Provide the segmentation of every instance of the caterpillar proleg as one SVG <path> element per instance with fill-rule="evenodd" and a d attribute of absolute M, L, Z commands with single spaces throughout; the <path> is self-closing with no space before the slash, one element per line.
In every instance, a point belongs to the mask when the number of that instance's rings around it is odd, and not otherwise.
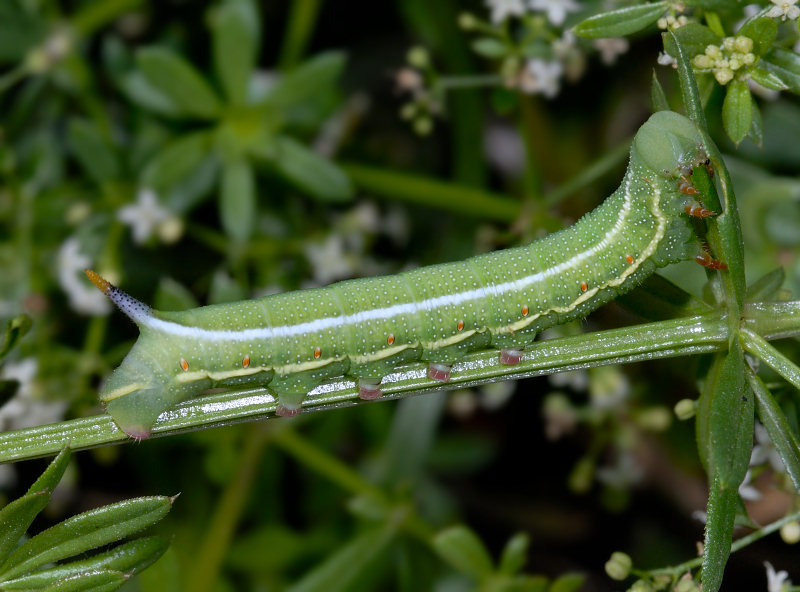
<path fill-rule="evenodd" d="M 571 226 L 524 246 L 472 257 L 464 261 L 432 265 L 390 276 L 343 281 L 326 287 L 273 295 L 257 299 L 175 312 L 158 312 L 139 302 L 87 269 L 88 276 L 140 329 L 140 338 L 103 387 L 99 398 L 120 428 L 135 438 L 146 438 L 158 416 L 175 404 L 211 387 L 266 386 L 278 396 L 280 415 L 297 413 L 306 394 L 325 379 L 344 375 L 357 380 L 362 398 L 378 398 L 381 379 L 403 362 L 428 361 L 430 378 L 447 381 L 451 365 L 471 350 L 498 348 L 501 362 L 514 365 L 522 359 L 525 347 L 544 329 L 583 316 L 641 282 L 658 267 L 700 256 L 703 250 L 692 232 L 689 216 L 696 198 L 685 185 L 688 172 L 705 161 L 701 138 L 691 120 L 672 112 L 658 112 L 642 125 L 634 138 L 628 167 L 620 187 L 598 207 Z"/>

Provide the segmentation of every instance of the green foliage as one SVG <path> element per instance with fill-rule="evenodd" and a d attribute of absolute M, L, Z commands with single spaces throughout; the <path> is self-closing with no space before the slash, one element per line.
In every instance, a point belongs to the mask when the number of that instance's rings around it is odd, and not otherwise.
<path fill-rule="evenodd" d="M 47 505 L 70 460 L 69 450 L 65 448 L 23 496 L 5 506 L 0 512 L 0 590 L 66 590 L 73 591 L 118 589 L 133 575 L 145 569 L 163 554 L 168 544 L 164 539 L 152 536 L 139 538 L 86 558 L 63 561 L 83 555 L 87 551 L 105 546 L 150 526 L 164 517 L 172 505 L 172 499 L 161 497 L 139 498 L 109 505 L 77 515 L 45 530 L 27 540 L 19 541 L 35 518 Z"/>
<path fill-rule="evenodd" d="M 382 4 L 362 23 L 336 5 L 307 0 L 278 4 L 236 0 L 201 3 L 188 12 L 141 0 L 56 3 L 0 1 L 0 419 L 0 460 L 18 460 L 60 451 L 66 441 L 86 451 L 71 480 L 82 496 L 130 497 L 141 491 L 183 491 L 164 529 L 174 535 L 169 552 L 162 538 L 146 536 L 104 547 L 156 521 L 171 506 L 168 498 L 136 498 L 80 514 L 26 539 L 22 536 L 47 504 L 47 521 L 64 520 L 53 490 L 68 462 L 64 452 L 29 490 L 0 508 L 0 589 L 113 589 L 162 556 L 127 586 L 142 590 L 282 589 L 319 590 L 419 589 L 566 591 L 603 581 L 602 562 L 616 547 L 630 553 L 626 585 L 643 590 L 712 590 L 764 578 L 749 569 L 768 555 L 775 564 L 795 552 L 766 537 L 799 517 L 791 513 L 759 528 L 748 517 L 747 491 L 775 488 L 794 509 L 800 504 L 799 305 L 800 276 L 798 20 L 786 5 L 763 1 L 754 15 L 732 0 L 606 4 L 592 1 L 497 14 L 484 2 L 466 15 L 460 2 L 413 0 Z M 632 324 L 612 306 L 585 323 L 560 327 L 532 348 L 513 376 L 533 376 L 571 369 L 551 382 L 521 382 L 509 403 L 483 384 L 512 376 L 491 351 L 468 357 L 448 399 L 427 392 L 420 367 L 403 368 L 385 390 L 389 397 L 422 396 L 374 405 L 353 405 L 355 389 L 344 381 L 313 397 L 309 408 L 341 410 L 274 421 L 274 401 L 267 392 L 210 392 L 162 417 L 159 434 L 185 434 L 121 448 L 96 447 L 124 440 L 96 404 L 97 386 L 129 351 L 133 330 L 86 282 L 81 270 L 90 265 L 158 309 L 175 310 L 444 261 L 525 242 L 591 210 L 617 183 L 630 140 L 650 105 L 687 112 L 701 131 L 714 176 L 696 168 L 690 180 L 704 206 L 721 214 L 697 225 L 713 256 L 730 269 L 704 273 L 694 264 L 667 270 L 617 302 L 649 323 L 597 331 Z M 698 525 L 662 523 L 687 513 L 687 492 L 710 491 L 703 558 L 686 551 L 695 543 L 673 534 Z M 764 432 L 785 469 L 750 460 L 765 450 Z M 695 415 L 695 442 L 688 422 L 670 424 L 668 411 L 680 400 L 683 419 Z M 267 417 L 268 421 L 198 432 L 202 428 Z M 631 504 L 642 481 L 649 490 L 644 504 Z M 739 557 L 758 540 L 758 559 Z M 647 42 L 662 32 L 662 56 Z M 129 492 L 107 482 L 122 473 Z M 1 477 L 2 504 L 14 487 Z M 678 75 L 659 65 L 677 61 Z"/>

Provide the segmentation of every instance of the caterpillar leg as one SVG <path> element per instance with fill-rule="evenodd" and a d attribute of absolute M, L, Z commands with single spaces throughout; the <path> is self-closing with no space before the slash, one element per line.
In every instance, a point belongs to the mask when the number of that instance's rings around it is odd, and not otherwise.
<path fill-rule="evenodd" d="M 427 376 L 431 379 L 443 382 L 449 382 L 452 365 L 440 363 L 431 363 L 428 369 Z"/>
<path fill-rule="evenodd" d="M 692 200 L 684 206 L 684 210 L 686 214 L 692 217 L 699 218 L 703 218 L 712 217 L 718 215 L 718 213 L 712 210 L 707 209 L 703 205 L 696 201 Z"/>
<path fill-rule="evenodd" d="M 524 353 L 521 348 L 504 348 L 500 350 L 499 360 L 501 364 L 508 365 L 515 365 L 520 363 L 523 357 Z"/>
<path fill-rule="evenodd" d="M 718 270 L 727 270 L 728 268 L 727 264 L 719 260 L 715 259 L 705 250 L 701 255 L 696 256 L 695 261 L 699 264 L 709 269 Z"/>
<path fill-rule="evenodd" d="M 298 415 L 302 411 L 301 407 L 291 409 L 287 407 L 280 403 L 276 409 L 275 414 L 280 417 L 293 417 Z"/>
<path fill-rule="evenodd" d="M 380 388 L 380 380 L 377 381 L 364 379 L 358 379 L 359 398 L 363 400 L 374 400 L 380 398 L 383 394 Z"/>

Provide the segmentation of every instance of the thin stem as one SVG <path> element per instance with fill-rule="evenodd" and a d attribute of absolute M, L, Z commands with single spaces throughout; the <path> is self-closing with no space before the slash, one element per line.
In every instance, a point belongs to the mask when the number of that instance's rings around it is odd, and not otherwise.
<path fill-rule="evenodd" d="M 738 551 L 771 534 L 778 530 L 784 525 L 796 520 L 800 519 L 800 511 L 788 515 L 776 521 L 734 541 L 731 546 L 731 553 Z M 667 575 L 675 577 L 694 569 L 700 567 L 703 559 L 701 556 L 688 561 L 674 566 L 650 570 L 642 573 L 652 576 L 659 575 Z"/>
<path fill-rule="evenodd" d="M 443 90 L 489 87 L 495 87 L 503 84 L 503 77 L 496 75 L 466 75 L 462 76 L 445 76 L 438 79 L 437 85 Z"/>
<path fill-rule="evenodd" d="M 471 387 L 507 379 L 543 375 L 566 370 L 718 351 L 727 349 L 728 335 L 724 316 L 719 313 L 671 320 L 534 343 L 526 351 L 524 359 L 515 366 L 501 364 L 497 351 L 485 351 L 469 354 L 453 367 L 450 381 L 445 384 L 427 378 L 426 365 L 418 363 L 401 367 L 383 379 L 384 400 L 451 389 Z M 163 436 L 274 416 L 278 401 L 266 387 L 251 390 L 210 394 L 180 404 L 162 414 L 153 429 L 153 436 Z M 117 428 L 109 416 L 100 415 L 47 425 L 0 433 L 0 463 L 56 454 L 66 442 L 75 450 L 131 440 Z M 341 378 L 319 386 L 308 394 L 303 409 L 309 411 L 344 407 L 359 403 L 357 387 L 352 380 Z"/>
<path fill-rule="evenodd" d="M 201 542 L 193 558 L 192 569 L 187 572 L 186 589 L 198 592 L 205 592 L 214 588 L 221 565 L 241 516 L 255 477 L 258 472 L 258 464 L 269 435 L 266 424 L 253 424 L 247 434 L 234 477 L 225 489 L 219 501 Z"/>

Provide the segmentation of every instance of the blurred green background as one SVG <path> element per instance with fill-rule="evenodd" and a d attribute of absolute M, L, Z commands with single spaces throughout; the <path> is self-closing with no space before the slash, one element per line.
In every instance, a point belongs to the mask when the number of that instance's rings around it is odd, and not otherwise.
<path fill-rule="evenodd" d="M 27 312 L 34 328 L 0 369 L 3 378 L 16 381 L 16 396 L 0 408 L 0 429 L 7 430 L 97 413 L 96 388 L 127 352 L 137 332 L 81 274 L 90 266 L 131 294 L 163 311 L 234 300 L 461 258 L 526 242 L 578 218 L 615 188 L 625 166 L 626 144 L 649 113 L 653 68 L 676 107 L 678 96 L 673 70 L 655 64 L 661 45 L 656 35 L 636 37 L 613 64 L 605 64 L 597 46 L 575 44 L 552 97 L 507 87 L 492 60 L 471 50 L 472 35 L 457 25 L 464 10 L 489 20 L 484 3 L 448 0 L 211 2 L 114 0 L 107 2 L 3 0 L 0 14 L 0 321 Z M 155 566 L 127 584 L 125 590 L 395 590 L 469 590 L 479 578 L 433 551 L 427 541 L 444 527 L 461 524 L 473 530 L 496 562 L 507 549 L 496 579 L 509 589 L 619 590 L 602 569 L 612 550 L 630 549 L 638 566 L 665 565 L 692 557 L 704 526 L 690 515 L 705 505 L 705 477 L 697 461 L 691 422 L 673 422 L 671 408 L 678 399 L 696 397 L 693 369 L 705 361 L 677 359 L 511 383 L 225 428 L 77 454 L 48 521 L 130 495 L 182 494 L 159 531 L 173 537 L 171 549 Z M 725 140 L 717 118 L 722 92 L 709 97 L 712 130 L 728 155 L 744 227 L 749 281 L 782 264 L 790 291 L 800 290 L 800 112 L 796 98 L 762 99 L 763 147 L 746 140 L 738 149 Z M 763 587 L 763 557 L 789 564 L 796 555 L 791 548 L 768 541 L 736 558 L 728 576 L 746 588 Z M 44 465 L 38 461 L 0 467 L 0 495 L 9 500 L 24 490 Z M 590 318 L 553 332 L 565 334 L 635 322 L 639 318 L 614 303 Z M 701 297 L 705 275 L 692 263 L 667 269 L 664 273 Z M 781 515 L 791 501 L 784 495 L 750 508 L 764 523 Z M 597 9 L 598 2 L 570 15 L 564 28 Z"/>

